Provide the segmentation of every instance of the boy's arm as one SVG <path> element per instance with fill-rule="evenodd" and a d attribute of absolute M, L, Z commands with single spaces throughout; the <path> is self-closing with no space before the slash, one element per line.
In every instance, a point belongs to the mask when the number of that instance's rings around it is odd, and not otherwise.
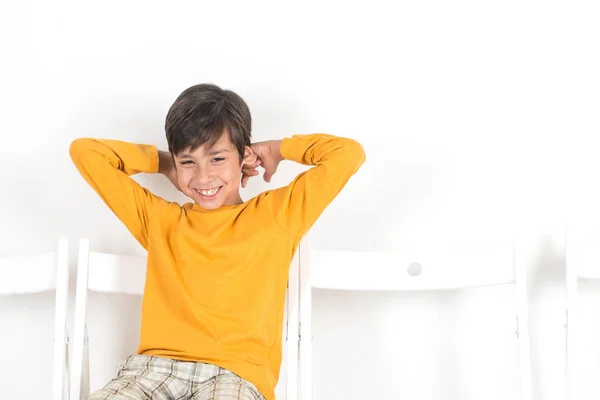
<path fill-rule="evenodd" d="M 170 152 L 166 151 L 158 151 L 158 156 L 159 162 L 158 173 L 162 174 L 169 179 L 170 182 L 174 185 L 177 190 L 181 191 L 178 181 L 177 172 L 175 166 L 173 157 Z"/>
<path fill-rule="evenodd" d="M 280 148 L 271 150 L 285 159 L 314 167 L 296 177 L 288 186 L 266 193 L 266 198 L 277 220 L 291 235 L 297 239 L 301 238 L 310 228 L 326 208 L 344 187 L 352 175 L 356 173 L 366 159 L 363 147 L 355 140 L 323 134 L 314 134 L 310 135 L 298 135 L 276 142 L 272 142 L 272 145 Z"/>
<path fill-rule="evenodd" d="M 140 172 L 155 173 L 159 171 L 159 155 L 155 146 L 134 144 L 113 140 L 101 140 L 82 138 L 73 141 L 70 147 L 70 154 L 73 161 L 78 170 L 83 177 L 134 236 L 143 247 L 147 249 L 148 241 L 148 229 L 150 218 L 158 211 L 168 204 L 166 200 L 154 195 L 129 177 Z"/>

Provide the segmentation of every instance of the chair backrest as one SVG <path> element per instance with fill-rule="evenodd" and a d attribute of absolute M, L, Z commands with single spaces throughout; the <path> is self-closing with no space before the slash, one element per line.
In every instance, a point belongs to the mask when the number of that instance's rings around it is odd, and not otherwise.
<path fill-rule="evenodd" d="M 600 234 L 586 229 L 575 228 L 568 230 L 566 238 L 566 282 L 567 298 L 566 321 L 565 384 L 566 396 L 567 400 L 578 400 L 577 390 L 578 360 L 582 353 L 582 346 L 580 334 L 579 307 L 579 279 L 594 280 L 600 280 Z"/>
<path fill-rule="evenodd" d="M 87 397 L 90 393 L 89 359 L 87 330 L 86 321 L 87 317 L 88 291 L 94 292 L 135 295 L 142 295 L 144 290 L 147 257 L 141 256 L 133 256 L 91 252 L 89 239 L 80 239 L 78 256 L 75 312 L 71 367 L 70 388 L 70 400 L 76 400 Z"/>
<path fill-rule="evenodd" d="M 65 370 L 68 368 L 67 360 L 68 344 L 67 319 L 69 275 L 68 244 L 68 238 L 60 238 L 56 251 L 33 255 L 0 258 L 0 295 L 13 295 L 51 292 L 55 292 L 54 336 L 53 361 L 53 383 L 52 396 L 53 400 L 62 400 L 67 393 L 67 374 Z"/>
<path fill-rule="evenodd" d="M 522 400 L 531 400 L 531 372 L 526 273 L 524 266 L 517 262 L 519 253 L 515 245 L 494 245 L 460 248 L 451 247 L 395 253 L 323 250 L 312 248 L 309 239 L 305 237 L 300 245 L 300 391 L 302 399 L 312 399 L 312 313 L 312 289 L 387 291 L 429 291 L 455 289 L 510 284 L 516 284 L 517 302 L 516 318 L 519 343 L 519 359 Z"/>
<path fill-rule="evenodd" d="M 516 283 L 516 275 L 514 256 L 514 246 L 489 246 L 469 249 L 437 248 L 430 252 L 416 251 L 397 253 L 325 250 L 310 248 L 310 283 L 313 288 L 348 290 L 391 291 L 425 291 L 455 289 Z M 368 269 L 369 273 L 364 273 Z"/>
<path fill-rule="evenodd" d="M 138 256 L 128 256 L 94 252 L 90 252 L 90 244 L 88 239 L 81 239 L 79 246 L 79 251 L 74 330 L 71 370 L 71 400 L 76 400 L 87 397 L 90 393 L 89 380 L 89 363 L 87 347 L 86 312 L 88 291 L 137 295 L 143 295 L 144 289 L 147 257 Z M 286 369 L 284 374 L 286 386 L 287 400 L 296 400 L 298 391 L 299 311 L 299 258 L 297 254 L 290 267 L 290 274 L 288 285 L 285 311 L 286 319 L 283 332 L 286 349 Z"/>

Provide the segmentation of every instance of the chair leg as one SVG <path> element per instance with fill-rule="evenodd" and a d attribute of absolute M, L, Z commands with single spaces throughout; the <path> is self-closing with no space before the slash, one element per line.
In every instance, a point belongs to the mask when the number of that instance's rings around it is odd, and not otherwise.
<path fill-rule="evenodd" d="M 67 336 L 64 347 L 65 361 L 65 365 L 63 379 L 63 399 L 69 400 L 69 392 L 70 384 L 69 380 L 70 372 L 69 366 L 70 352 L 70 340 L 67 334 Z"/>
<path fill-rule="evenodd" d="M 81 394 L 81 398 L 84 399 L 90 395 L 90 381 L 89 358 L 89 345 L 88 347 L 89 339 L 87 329 L 87 325 L 85 328 L 84 347 L 83 351 L 82 374 L 82 379 L 80 389 Z"/>

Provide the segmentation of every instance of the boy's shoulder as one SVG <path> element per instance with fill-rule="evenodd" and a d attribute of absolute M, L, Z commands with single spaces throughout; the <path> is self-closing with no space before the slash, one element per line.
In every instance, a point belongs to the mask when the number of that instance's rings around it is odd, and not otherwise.
<path fill-rule="evenodd" d="M 268 212 L 274 211 L 274 207 L 280 208 L 282 206 L 278 204 L 277 198 L 278 194 L 283 188 L 277 189 L 271 189 L 261 192 L 250 199 L 246 203 L 251 207 L 256 210 Z"/>

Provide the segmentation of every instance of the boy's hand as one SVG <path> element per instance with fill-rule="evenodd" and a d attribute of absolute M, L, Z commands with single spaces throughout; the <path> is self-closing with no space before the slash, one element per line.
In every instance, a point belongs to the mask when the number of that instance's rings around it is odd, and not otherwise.
<path fill-rule="evenodd" d="M 159 151 L 159 170 L 158 172 L 166 176 L 169 180 L 175 187 L 177 190 L 181 191 L 178 183 L 177 172 L 173 159 L 171 155 L 168 151 Z"/>
<path fill-rule="evenodd" d="M 269 182 L 277 170 L 279 163 L 284 159 L 280 152 L 281 140 L 275 140 L 273 141 L 268 141 L 255 143 L 250 146 L 252 151 L 256 157 L 256 159 L 244 164 L 242 170 L 242 187 L 245 187 L 249 178 L 258 175 L 257 167 L 262 166 L 265 171 L 263 177 L 266 182 Z"/>

